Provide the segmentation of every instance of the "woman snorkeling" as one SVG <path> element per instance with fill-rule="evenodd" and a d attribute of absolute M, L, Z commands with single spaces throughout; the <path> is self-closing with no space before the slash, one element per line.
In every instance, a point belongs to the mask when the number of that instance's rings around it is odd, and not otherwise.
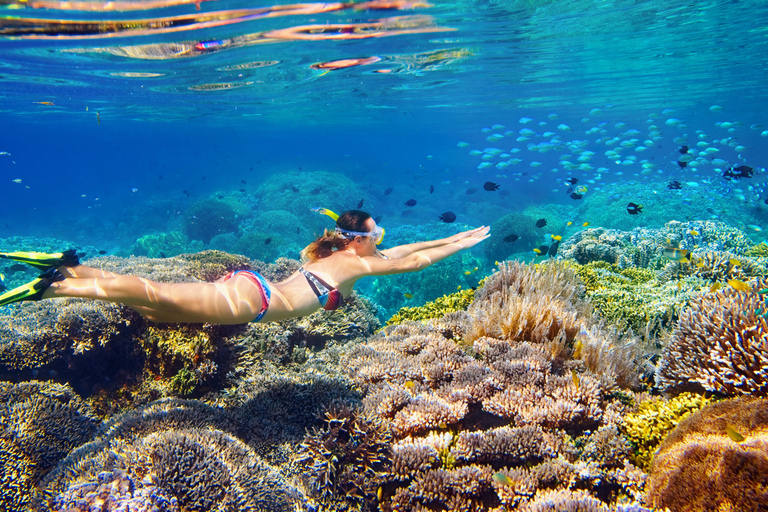
<path fill-rule="evenodd" d="M 37 253 L 0 253 L 0 257 L 26 263 L 44 271 L 37 279 L 0 295 L 0 305 L 27 300 L 37 300 L 61 297 L 89 298 L 124 304 L 154 322 L 235 324 L 277 321 L 308 315 L 321 308 L 335 310 L 351 292 L 356 281 L 364 277 L 418 271 L 487 239 L 490 228 L 485 226 L 467 231 L 442 239 L 398 246 L 379 252 L 376 246 L 383 240 L 384 232 L 369 214 L 358 210 L 349 210 L 338 216 L 326 209 L 315 209 L 336 219 L 335 231 L 328 230 L 302 251 L 303 267 L 283 281 L 272 284 L 255 271 L 243 270 L 232 272 L 212 283 L 161 283 L 138 277 L 122 275 L 81 265 L 74 249 L 55 254 Z"/>

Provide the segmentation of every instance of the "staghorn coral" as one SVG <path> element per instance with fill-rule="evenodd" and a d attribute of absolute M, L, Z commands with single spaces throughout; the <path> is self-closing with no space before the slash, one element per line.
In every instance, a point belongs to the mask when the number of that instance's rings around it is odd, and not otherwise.
<path fill-rule="evenodd" d="M 652 397 L 642 401 L 637 405 L 636 409 L 624 417 L 620 429 L 632 446 L 633 450 L 632 462 L 645 470 L 649 469 L 655 452 L 668 433 L 692 413 L 712 402 L 711 398 L 691 393 L 683 393 L 678 396 L 667 400 L 660 397 Z"/>
<path fill-rule="evenodd" d="M 765 395 L 768 390 L 768 323 L 764 315 L 768 309 L 762 292 L 768 285 L 767 279 L 753 281 L 749 291 L 740 292 L 732 288 L 695 297 L 681 315 L 670 342 L 664 349 L 656 374 L 657 382 L 667 393 L 676 390 L 706 390 L 729 396 L 741 394 Z"/>
<path fill-rule="evenodd" d="M 58 384 L 32 381 L 16 384 L 0 382 L 0 469 L 0 510 L 20 510 L 28 502 L 31 490 L 40 478 L 72 449 L 90 438 L 94 433 L 98 422 L 87 405 L 76 395 L 70 387 Z"/>
<path fill-rule="evenodd" d="M 475 295 L 475 299 L 468 310 L 470 321 L 464 338 L 467 343 L 484 336 L 543 344 L 553 357 L 562 357 L 566 352 L 567 346 L 573 342 L 578 331 L 583 317 L 588 317 L 589 306 L 579 298 L 581 283 L 572 271 L 566 265 L 556 262 L 538 266 L 528 266 L 515 262 L 505 262 L 499 265 L 499 271 L 489 278 Z"/>
<path fill-rule="evenodd" d="M 308 484 L 312 494 L 325 503 L 352 503 L 358 506 L 375 503 L 377 491 L 382 482 L 382 470 L 390 464 L 391 436 L 386 426 L 381 420 L 365 416 L 359 412 L 342 405 L 337 405 L 326 411 L 325 428 L 315 429 L 307 435 L 298 450 L 296 463 L 307 471 Z"/>
<path fill-rule="evenodd" d="M 695 512 L 715 510 L 763 511 L 768 500 L 768 400 L 754 397 L 741 397 L 708 405 L 684 420 L 666 437 L 654 459 L 648 482 L 647 502 L 652 506 Z M 738 442 L 728 435 L 728 428 L 744 437 Z"/>

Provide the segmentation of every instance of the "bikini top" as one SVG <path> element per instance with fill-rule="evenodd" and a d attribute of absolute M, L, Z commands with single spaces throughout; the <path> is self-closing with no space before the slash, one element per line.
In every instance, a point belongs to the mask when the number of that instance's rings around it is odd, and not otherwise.
<path fill-rule="evenodd" d="M 313 291 L 316 295 L 324 310 L 334 310 L 338 308 L 343 300 L 341 292 L 337 289 L 328 284 L 314 274 L 301 267 L 299 271 L 304 275 Z"/>

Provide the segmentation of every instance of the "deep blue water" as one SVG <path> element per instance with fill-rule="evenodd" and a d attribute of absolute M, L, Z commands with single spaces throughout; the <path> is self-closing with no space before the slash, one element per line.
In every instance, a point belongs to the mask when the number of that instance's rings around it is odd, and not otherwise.
<path fill-rule="evenodd" d="M 126 250 L 142 234 L 175 229 L 173 221 L 198 199 L 232 193 L 256 194 L 266 179 L 288 171 L 340 173 L 361 188 L 328 208 L 354 208 L 360 200 L 387 226 L 436 224 L 439 212 L 455 211 L 464 225 L 491 223 L 505 213 L 548 202 L 583 207 L 566 196 L 563 180 L 576 175 L 593 191 L 633 179 L 661 192 L 669 179 L 698 183 L 700 192 L 719 198 L 742 217 L 741 224 L 759 224 L 764 195 L 760 170 L 768 160 L 768 122 L 766 25 L 768 9 L 763 1 L 510 1 L 439 2 L 402 9 L 355 9 L 350 4 L 326 13 L 289 15 L 167 33 L 151 30 L 125 38 L 106 29 L 90 38 L 77 38 L 60 23 L 47 31 L 59 37 L 32 38 L 28 22 L 39 32 L 42 20 L 140 20 L 270 7 L 266 4 L 229 1 L 119 12 L 61 9 L 55 2 L 34 9 L 13 4 L 0 7 L 0 148 L 11 155 L 0 155 L 0 236 L 55 236 L 84 244 Z M 343 27 L 301 32 L 328 36 L 385 35 L 358 39 L 270 40 L 271 31 L 300 26 L 321 25 Z M 676 162 L 681 143 L 696 148 L 699 141 L 720 150 L 696 169 L 681 169 Z M 722 180 L 723 169 L 740 163 L 759 169 L 753 178 L 736 183 Z M 318 63 L 373 56 L 377 62 L 338 69 L 315 69 Z M 581 151 L 593 151 L 589 170 L 563 168 L 563 153 L 575 162 Z M 478 171 L 482 159 L 469 151 L 499 148 L 509 156 L 487 159 L 494 166 Z M 283 200 L 261 198 L 254 211 L 285 209 Z M 629 140 L 621 158 L 608 158 L 603 152 Z M 484 181 L 497 182 L 505 195 L 482 191 Z M 546 152 L 531 151 L 530 145 L 548 142 L 556 148 Z M 305 210 L 291 212 L 304 219 L 315 198 L 309 193 Z M 509 130 L 516 132 L 491 143 L 486 137 Z M 523 161 L 499 170 L 497 162 L 516 158 Z M 407 199 L 417 199 L 418 205 L 405 215 Z M 535 134 L 518 142 L 523 127 Z M 643 161 L 656 167 L 641 174 Z M 615 214 L 624 220 L 623 200 Z M 650 140 L 642 153 L 635 148 Z"/>

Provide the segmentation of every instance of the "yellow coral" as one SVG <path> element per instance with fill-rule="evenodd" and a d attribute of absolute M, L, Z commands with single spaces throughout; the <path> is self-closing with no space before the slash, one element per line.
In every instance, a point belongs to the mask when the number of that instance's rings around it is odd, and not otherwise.
<path fill-rule="evenodd" d="M 640 402 L 637 411 L 627 415 L 621 428 L 622 432 L 631 443 L 634 449 L 634 456 L 632 462 L 647 471 L 650 469 L 654 454 L 658 447 L 670 431 L 676 427 L 681 421 L 715 399 L 692 393 L 687 392 L 669 400 L 657 397 Z"/>
<path fill-rule="evenodd" d="M 442 317 L 444 314 L 464 310 L 471 304 L 474 298 L 474 290 L 470 289 L 465 289 L 449 295 L 445 295 L 423 305 L 418 307 L 403 307 L 393 316 L 387 321 L 386 325 L 395 325 L 400 324 L 406 321 L 419 321 L 429 319 Z"/>
<path fill-rule="evenodd" d="M 182 368 L 195 368 L 203 359 L 209 359 L 215 351 L 215 346 L 210 333 L 199 328 L 185 325 L 171 328 L 148 326 L 141 340 L 141 345 L 147 354 L 150 367 L 154 372 L 167 377 L 174 375 Z"/>

